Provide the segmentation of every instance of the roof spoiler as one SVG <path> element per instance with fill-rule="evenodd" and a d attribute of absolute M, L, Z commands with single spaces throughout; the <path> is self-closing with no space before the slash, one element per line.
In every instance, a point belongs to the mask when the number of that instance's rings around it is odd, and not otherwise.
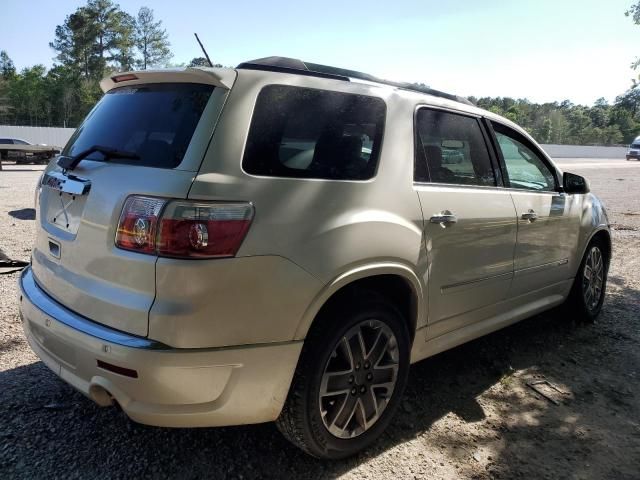
<path fill-rule="evenodd" d="M 234 69 L 222 68 L 187 67 L 176 69 L 146 70 L 117 73 L 105 78 L 100 82 L 100 86 L 103 92 L 107 92 L 112 89 L 119 86 L 125 86 L 149 83 L 195 83 L 212 85 L 220 88 L 231 89 L 238 73 Z"/>

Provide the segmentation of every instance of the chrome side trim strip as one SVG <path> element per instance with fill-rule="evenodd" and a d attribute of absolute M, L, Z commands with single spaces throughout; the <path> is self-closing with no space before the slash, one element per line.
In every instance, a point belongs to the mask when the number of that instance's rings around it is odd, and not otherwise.
<path fill-rule="evenodd" d="M 513 276 L 513 272 L 507 272 L 505 273 L 499 274 L 466 281 L 448 285 L 441 287 L 441 293 L 446 294 L 461 290 L 468 286 L 479 283 L 487 281 L 502 280 L 510 278 Z"/>
<path fill-rule="evenodd" d="M 47 316 L 73 329 L 107 342 L 127 347 L 143 349 L 164 350 L 171 349 L 164 344 L 106 327 L 72 312 L 48 296 L 37 284 L 30 267 L 26 267 L 23 271 L 19 282 L 22 294 L 29 301 L 39 310 Z"/>
<path fill-rule="evenodd" d="M 569 263 L 568 257 L 563 259 L 543 264 L 530 267 L 523 268 L 521 269 L 515 270 L 515 276 L 521 275 L 525 275 L 539 272 L 540 271 L 559 266 L 565 265 Z"/>

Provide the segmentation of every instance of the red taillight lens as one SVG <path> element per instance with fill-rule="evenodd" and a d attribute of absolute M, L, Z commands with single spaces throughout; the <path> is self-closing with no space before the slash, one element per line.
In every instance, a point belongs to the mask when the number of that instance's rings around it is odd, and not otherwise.
<path fill-rule="evenodd" d="M 123 249 L 137 251 L 143 253 L 155 253 L 156 248 L 155 241 L 159 215 L 167 200 L 152 197 L 136 196 L 131 196 L 126 200 L 120 217 L 116 235 L 116 246 Z"/>
<path fill-rule="evenodd" d="M 121 75 L 116 75 L 111 77 L 111 80 L 115 83 L 117 83 L 127 81 L 136 80 L 139 78 L 134 74 L 119 74 Z"/>
<path fill-rule="evenodd" d="M 253 215 L 253 205 L 246 203 L 200 203 L 185 201 L 175 201 L 168 204 L 161 218 L 157 243 L 157 251 L 160 256 L 201 258 L 230 257 L 235 255 L 249 228 Z"/>
<path fill-rule="evenodd" d="M 157 198 L 140 196 L 131 196 L 126 201 L 121 214 L 116 237 L 116 246 L 128 250 L 168 257 L 185 258 L 214 258 L 235 256 L 250 226 L 253 216 L 253 206 L 249 203 L 211 203 L 184 201 L 171 201 Z"/>

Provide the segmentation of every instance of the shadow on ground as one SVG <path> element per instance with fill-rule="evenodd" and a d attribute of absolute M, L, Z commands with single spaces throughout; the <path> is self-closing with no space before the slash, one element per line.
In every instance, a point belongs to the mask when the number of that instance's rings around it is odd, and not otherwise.
<path fill-rule="evenodd" d="M 12 217 L 21 220 L 35 220 L 36 214 L 34 208 L 25 208 L 17 210 L 9 211 L 8 214 Z"/>
<path fill-rule="evenodd" d="M 480 478 L 631 478 L 640 463 L 640 441 L 638 395 L 638 337 L 628 334 L 634 331 L 638 292 L 618 285 L 597 325 L 575 326 L 554 312 L 527 321 L 419 363 L 412 367 L 404 402 L 386 434 L 374 447 L 354 458 L 339 462 L 324 462 L 310 458 L 288 444 L 272 424 L 218 429 L 169 429 L 148 427 L 132 423 L 116 409 L 101 409 L 61 382 L 40 362 L 0 373 L 0 469 L 7 477 L 39 478 L 48 476 L 98 478 L 106 477 L 223 478 L 285 477 L 321 478 L 338 476 L 384 455 L 392 447 L 409 442 L 417 445 L 427 458 L 434 458 L 433 451 L 459 466 L 458 476 Z M 527 378 L 545 377 L 571 391 L 572 398 L 556 406 L 526 387 Z M 483 456 L 483 474 L 464 466 L 474 463 L 476 455 Z M 619 374 L 622 368 L 630 368 L 631 379 Z M 444 427 L 433 427 L 439 421 L 447 422 Z M 0 345 L 0 352 L 12 346 Z M 472 430 L 463 428 L 469 425 L 478 426 Z M 414 457 L 411 462 L 425 461 Z"/>

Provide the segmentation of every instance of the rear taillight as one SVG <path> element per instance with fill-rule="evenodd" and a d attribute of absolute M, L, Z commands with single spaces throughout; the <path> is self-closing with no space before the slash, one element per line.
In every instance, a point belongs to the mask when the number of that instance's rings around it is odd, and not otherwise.
<path fill-rule="evenodd" d="M 120 248 L 167 257 L 186 258 L 214 258 L 235 256 L 250 226 L 253 216 L 253 206 L 249 203 L 212 203 L 178 200 L 167 200 L 150 197 L 132 196 L 127 199 L 121 215 L 116 237 L 116 245 Z"/>
<path fill-rule="evenodd" d="M 124 249 L 136 251 L 143 253 L 156 253 L 155 241 L 159 215 L 167 200 L 158 198 L 139 196 L 129 196 L 125 203 L 120 217 L 116 235 L 116 246 Z"/>

